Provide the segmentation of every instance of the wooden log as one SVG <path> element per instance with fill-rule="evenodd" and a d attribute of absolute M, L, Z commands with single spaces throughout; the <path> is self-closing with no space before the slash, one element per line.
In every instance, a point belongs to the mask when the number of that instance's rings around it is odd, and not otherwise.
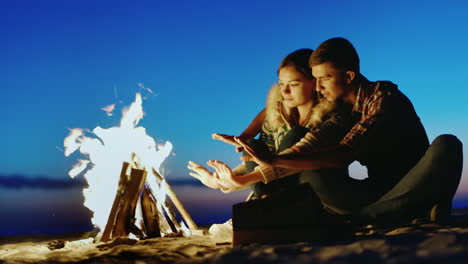
<path fill-rule="evenodd" d="M 180 225 L 177 220 L 176 215 L 173 208 L 174 208 L 172 204 L 166 199 L 164 203 L 165 207 L 164 205 L 163 207 L 166 213 L 174 224 L 174 226 L 178 229 L 180 229 Z"/>
<path fill-rule="evenodd" d="M 190 229 L 196 230 L 200 229 L 198 227 L 191 217 L 171 187 L 163 177 L 153 168 L 152 171 L 159 181 L 163 184 L 167 191 L 167 195 L 171 200 L 174 205 L 175 206 Z"/>
<path fill-rule="evenodd" d="M 112 238 L 121 236 L 126 237 L 130 234 L 130 224 L 132 223 L 135 213 L 136 205 L 142 190 L 144 184 L 146 179 L 147 172 L 144 170 L 132 169 L 129 178 L 127 182 L 120 202 L 120 206 L 118 211 L 116 215 L 116 219 L 110 237 Z"/>
<path fill-rule="evenodd" d="M 137 154 L 133 154 L 131 163 L 125 162 L 123 163 L 115 198 L 112 206 L 106 226 L 99 241 L 105 242 L 118 237 L 128 237 L 130 232 L 141 238 L 146 237 L 160 237 L 162 229 L 166 231 L 168 226 L 173 233 L 178 233 L 180 226 L 176 218 L 174 211 L 174 207 L 178 210 L 183 219 L 191 230 L 198 230 L 198 226 L 194 222 L 191 217 L 182 204 L 171 187 L 157 171 L 153 169 L 152 171 L 158 181 L 166 191 L 166 195 L 170 198 L 172 202 L 166 199 L 163 205 L 163 212 L 158 210 L 157 202 L 151 191 L 150 187 L 145 185 L 147 173 L 135 160 Z M 141 204 L 143 220 L 142 231 L 135 224 L 135 210 L 138 202 L 142 203 Z"/>
<path fill-rule="evenodd" d="M 176 222 L 177 224 L 177 221 L 174 221 L 167 212 L 167 210 L 165 215 L 163 211 L 162 215 L 164 216 L 167 223 L 171 229 L 171 230 L 173 233 L 177 233 L 178 231 L 175 225 Z"/>
<path fill-rule="evenodd" d="M 159 216 L 156 201 L 150 191 L 148 186 L 144 185 L 143 192 L 141 198 L 141 202 L 143 218 L 144 225 L 146 237 L 149 238 L 161 237 L 161 234 L 159 224 Z"/>
<path fill-rule="evenodd" d="M 122 199 L 122 195 L 124 191 L 126 182 L 127 182 L 127 171 L 129 168 L 130 164 L 127 162 L 123 162 L 119 180 L 118 186 L 113 204 L 109 215 L 108 220 L 102 235 L 100 239 L 100 241 L 105 242 L 111 239 L 111 233 L 114 226 L 116 220 L 116 216 Z"/>

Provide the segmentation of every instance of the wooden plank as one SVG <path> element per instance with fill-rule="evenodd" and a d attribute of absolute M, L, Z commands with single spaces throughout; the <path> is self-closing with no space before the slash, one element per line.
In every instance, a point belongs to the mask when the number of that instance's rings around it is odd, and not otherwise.
<path fill-rule="evenodd" d="M 156 201 L 148 187 L 145 184 L 141 198 L 141 202 L 143 217 L 144 225 L 146 236 L 146 238 L 150 238 L 161 237 L 161 234 L 159 224 L 159 218 L 157 206 Z"/>
<path fill-rule="evenodd" d="M 118 189 L 116 191 L 116 195 L 110 212 L 106 226 L 100 239 L 100 241 L 105 242 L 110 240 L 111 233 L 115 223 L 116 219 L 116 217 L 125 187 L 125 185 L 127 181 L 127 171 L 129 168 L 130 164 L 127 162 L 123 162 L 121 171 L 118 185 Z"/>
<path fill-rule="evenodd" d="M 116 219 L 113 230 L 111 234 L 111 238 L 122 236 L 127 237 L 130 232 L 130 225 L 134 220 L 136 205 L 142 191 L 146 178 L 147 173 L 145 170 L 133 169 L 132 168 L 129 179 L 125 187 L 122 197 L 120 208 L 116 215 Z"/>

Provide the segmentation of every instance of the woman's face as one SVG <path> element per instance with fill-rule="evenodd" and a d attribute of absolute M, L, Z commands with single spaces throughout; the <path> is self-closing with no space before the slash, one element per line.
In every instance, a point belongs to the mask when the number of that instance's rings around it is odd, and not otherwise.
<path fill-rule="evenodd" d="M 299 72 L 292 66 L 287 66 L 279 69 L 279 80 L 278 80 L 282 96 L 284 100 L 283 102 L 285 106 L 292 107 L 297 107 L 312 102 L 313 94 L 315 90 L 315 85 L 316 83 L 314 79 L 313 80 L 307 79 L 304 75 Z"/>

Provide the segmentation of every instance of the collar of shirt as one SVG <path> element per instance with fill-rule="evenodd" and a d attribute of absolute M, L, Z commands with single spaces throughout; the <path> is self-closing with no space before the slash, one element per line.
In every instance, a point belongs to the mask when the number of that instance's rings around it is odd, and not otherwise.
<path fill-rule="evenodd" d="M 366 100 L 371 93 L 371 83 L 362 75 L 360 75 L 361 81 L 360 79 L 359 87 L 355 104 L 354 105 L 352 111 L 362 113 L 363 111 L 364 105 Z"/>

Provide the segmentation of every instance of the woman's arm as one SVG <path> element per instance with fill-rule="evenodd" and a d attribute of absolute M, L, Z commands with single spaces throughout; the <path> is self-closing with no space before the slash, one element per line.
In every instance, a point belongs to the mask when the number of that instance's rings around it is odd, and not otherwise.
<path fill-rule="evenodd" d="M 239 137 L 240 138 L 245 139 L 246 141 L 254 138 L 261 130 L 266 115 L 265 113 L 265 109 L 263 109 L 252 121 L 247 128 L 243 131 Z M 216 133 L 212 135 L 212 139 L 220 140 L 224 142 L 235 146 L 237 152 L 241 152 L 243 150 L 238 143 L 234 140 L 234 136 Z"/>
<path fill-rule="evenodd" d="M 242 175 L 236 175 L 231 169 L 231 168 L 224 163 L 220 161 L 209 161 L 208 165 L 215 169 L 215 173 L 219 178 L 219 179 L 222 184 L 221 190 L 226 193 L 239 190 L 246 189 L 252 184 L 263 181 L 262 175 L 257 171 L 253 171 L 249 173 Z"/>
<path fill-rule="evenodd" d="M 211 160 L 207 162 L 207 165 L 215 169 L 214 173 L 209 172 L 206 168 L 197 163 L 190 161 L 188 167 L 190 171 L 191 169 L 190 175 L 196 178 L 206 186 L 213 189 L 220 189 L 224 192 L 230 192 L 244 189 L 249 187 L 251 184 L 262 181 L 263 179 L 262 175 L 256 171 L 242 175 L 238 175 L 234 173 L 232 169 L 223 162 Z"/>
<path fill-rule="evenodd" d="M 255 137 L 261 130 L 263 124 L 266 117 L 266 111 L 264 108 L 252 121 L 247 128 L 243 131 L 239 137 L 242 138 L 247 139 L 251 139 Z"/>

